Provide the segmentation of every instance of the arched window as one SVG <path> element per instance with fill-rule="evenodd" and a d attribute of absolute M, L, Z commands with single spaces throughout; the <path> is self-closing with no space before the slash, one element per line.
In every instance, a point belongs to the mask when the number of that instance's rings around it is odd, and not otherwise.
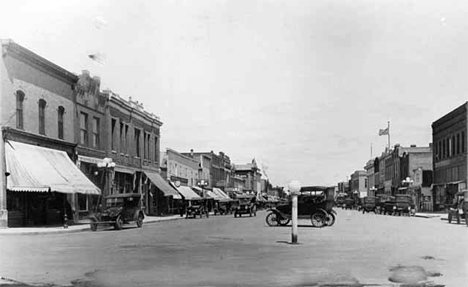
<path fill-rule="evenodd" d="M 39 134 L 44 135 L 45 135 L 45 115 L 46 101 L 40 98 L 38 108 L 39 106 Z"/>
<path fill-rule="evenodd" d="M 59 106 L 58 111 L 58 138 L 60 139 L 64 139 L 64 117 L 65 109 L 63 106 Z"/>
<path fill-rule="evenodd" d="M 16 93 L 16 126 L 18 129 L 22 129 L 24 128 L 23 121 L 23 104 L 25 96 L 25 95 L 22 91 L 18 90 Z"/>

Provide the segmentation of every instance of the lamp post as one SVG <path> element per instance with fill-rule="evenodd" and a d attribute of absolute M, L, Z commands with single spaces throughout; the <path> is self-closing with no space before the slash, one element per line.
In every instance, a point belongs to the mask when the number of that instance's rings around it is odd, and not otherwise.
<path fill-rule="evenodd" d="M 292 239 L 291 243 L 293 244 L 297 244 L 298 236 L 297 231 L 298 233 L 298 228 L 297 224 L 298 218 L 298 196 L 300 193 L 301 186 L 299 182 L 295 180 L 289 183 L 288 188 L 289 191 L 292 197 Z"/>
<path fill-rule="evenodd" d="M 105 178 L 104 189 L 101 196 L 103 197 L 111 194 L 111 178 L 110 173 L 111 169 L 115 168 L 115 162 L 113 162 L 112 158 L 107 158 L 106 156 L 101 162 L 97 163 L 98 168 L 104 168 Z M 106 208 L 106 202 L 102 200 L 102 204 L 103 208 Z"/>

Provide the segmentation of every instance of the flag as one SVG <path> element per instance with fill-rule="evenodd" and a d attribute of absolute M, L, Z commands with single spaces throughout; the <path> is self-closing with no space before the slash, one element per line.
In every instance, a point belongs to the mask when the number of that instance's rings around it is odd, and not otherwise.
<path fill-rule="evenodd" d="M 379 136 L 386 135 L 390 134 L 389 133 L 389 129 L 388 127 L 385 129 L 379 129 Z"/>

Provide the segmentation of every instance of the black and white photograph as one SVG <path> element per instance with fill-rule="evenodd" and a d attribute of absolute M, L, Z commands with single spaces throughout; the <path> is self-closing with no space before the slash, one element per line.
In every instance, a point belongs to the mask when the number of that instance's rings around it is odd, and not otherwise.
<path fill-rule="evenodd" d="M 0 287 L 398 287 L 467 287 L 468 281 L 468 0 L 255 0 L 0 0 Z"/>

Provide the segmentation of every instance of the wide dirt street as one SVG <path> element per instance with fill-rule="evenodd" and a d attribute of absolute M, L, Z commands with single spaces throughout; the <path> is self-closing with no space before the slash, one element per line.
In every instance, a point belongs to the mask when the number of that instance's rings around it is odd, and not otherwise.
<path fill-rule="evenodd" d="M 339 286 L 332 283 L 348 283 L 340 286 L 364 286 L 361 284 L 377 284 L 381 286 L 393 286 L 389 279 L 397 280 L 425 279 L 441 285 L 459 287 L 468 285 L 468 228 L 464 225 L 449 224 L 437 217 L 432 219 L 384 216 L 338 209 L 338 217 L 335 226 L 320 229 L 310 227 L 310 221 L 300 220 L 299 245 L 289 245 L 291 227 L 268 227 L 265 222 L 266 211 L 258 212 L 256 217 L 213 216 L 209 218 L 181 220 L 145 225 L 140 229 L 128 226 L 124 231 L 105 230 L 53 235 L 32 235 L 4 236 L 0 238 L 0 276 L 32 284 L 57 284 L 63 286 L 299 286 Z"/>

